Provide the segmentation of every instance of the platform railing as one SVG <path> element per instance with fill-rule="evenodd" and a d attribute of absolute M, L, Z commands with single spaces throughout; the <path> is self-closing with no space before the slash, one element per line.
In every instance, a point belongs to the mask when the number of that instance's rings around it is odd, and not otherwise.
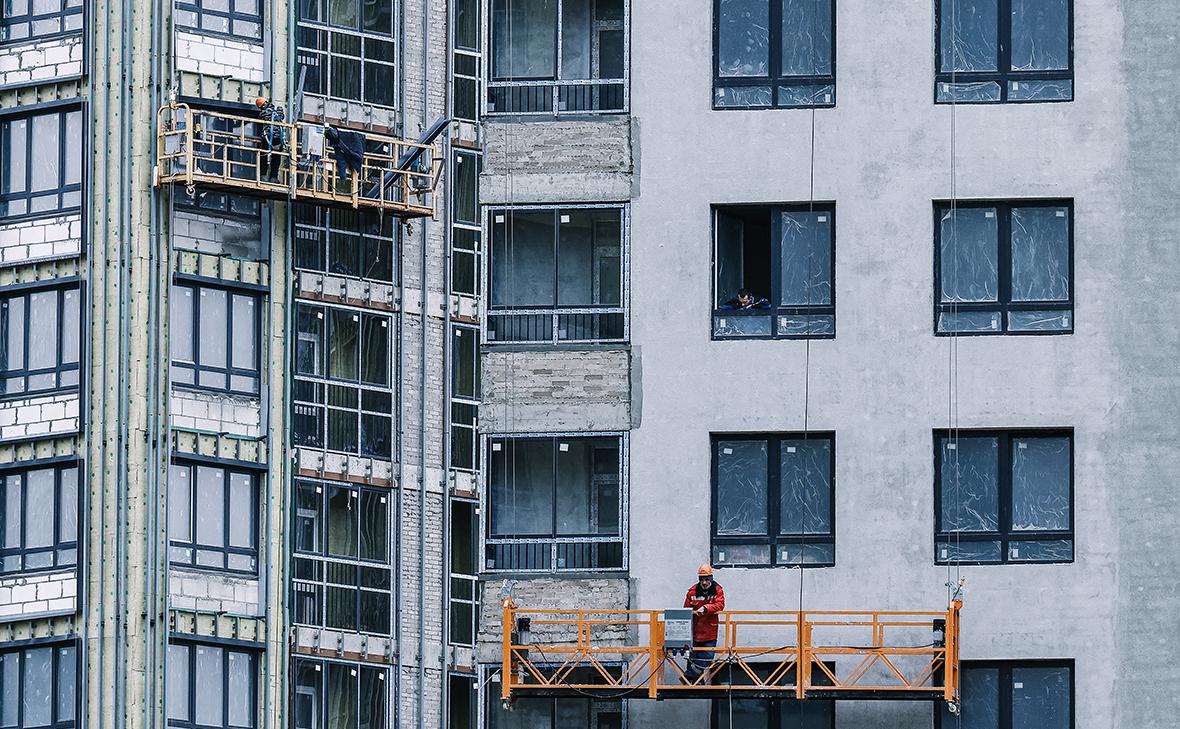
<path fill-rule="evenodd" d="M 327 141 L 311 150 L 312 124 L 265 121 L 261 119 L 190 108 L 186 103 L 175 103 L 160 108 L 156 152 L 156 184 L 182 184 L 192 192 L 200 185 L 272 198 L 285 198 L 313 203 L 378 210 L 403 218 L 427 217 L 435 214 L 434 194 L 443 167 L 440 147 L 365 133 L 366 149 L 358 168 L 343 174 L 341 158 Z M 272 127 L 284 144 L 272 154 L 262 135 Z M 405 164 L 417 151 L 419 163 Z M 263 170 L 267 162 L 274 162 L 276 170 Z"/>
<path fill-rule="evenodd" d="M 720 613 L 717 647 L 673 648 L 666 638 L 664 612 L 649 610 L 570 610 L 520 609 L 508 598 L 503 603 L 501 690 L 503 700 L 532 696 L 589 695 L 624 698 L 698 698 L 722 692 L 746 697 L 943 700 L 957 709 L 959 697 L 959 615 L 962 603 L 956 599 L 946 611 L 729 611 Z M 698 656 L 699 676 L 686 669 L 689 655 Z"/>

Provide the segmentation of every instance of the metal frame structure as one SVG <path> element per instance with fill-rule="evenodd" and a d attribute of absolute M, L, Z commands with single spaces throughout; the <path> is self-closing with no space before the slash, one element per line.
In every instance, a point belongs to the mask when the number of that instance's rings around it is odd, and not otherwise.
<path fill-rule="evenodd" d="M 18 547 L 0 546 L 0 574 L 6 578 L 22 575 L 77 569 L 81 556 L 78 535 L 81 531 L 82 498 L 84 493 L 84 461 L 78 456 L 62 456 L 49 459 L 14 462 L 0 466 L 0 481 L 6 481 L 6 490 L 14 487 L 14 476 L 19 477 L 20 503 Z M 31 548 L 27 547 L 28 535 L 28 473 L 42 470 L 52 471 L 53 523 L 50 536 L 51 542 L 48 546 Z M 63 471 L 75 469 L 74 540 L 62 540 L 63 482 Z M 5 533 L 11 529 L 15 519 L 7 512 L 12 502 L 6 491 L 2 496 L 2 509 Z M 48 555 L 51 564 L 30 567 L 27 563 L 30 553 Z M 21 564 L 17 569 L 5 569 L 2 564 L 13 557 L 19 557 Z M 62 561 L 69 558 L 62 553 L 73 550 L 73 561 Z M 5 534 L 4 543 L 8 542 L 10 535 Z"/>
<path fill-rule="evenodd" d="M 82 206 L 82 191 L 86 189 L 86 172 L 84 162 L 89 145 L 86 140 L 88 129 L 86 114 L 89 108 L 79 100 L 69 100 L 36 107 L 18 107 L 0 114 L 0 174 L 3 178 L 0 188 L 0 204 L 7 206 L 15 202 L 24 202 L 22 212 L 3 215 L 4 223 L 50 218 L 80 213 Z M 34 120 L 54 118 L 57 134 L 56 145 L 47 146 L 44 139 L 35 138 Z M 38 169 L 56 171 L 57 181 L 53 186 L 34 191 L 33 180 Z M 33 201 L 51 197 L 56 199 L 52 207 L 36 210 L 31 210 Z M 15 188 L 9 175 L 18 168 L 24 175 L 19 191 L 6 191 Z M 54 152 L 54 164 L 36 160 L 35 150 Z M 69 181 L 71 149 L 76 156 L 77 168 L 77 181 Z M 12 125 L 24 121 L 23 137 L 18 145 L 14 139 Z M 70 135 L 70 118 L 77 120 L 77 138 Z M 20 160 L 19 168 L 14 162 L 13 156 Z M 69 205 L 71 197 L 77 201 Z"/>
<path fill-rule="evenodd" d="M 171 488 L 173 468 L 189 469 L 188 520 L 189 537 L 187 541 L 177 539 L 169 533 L 169 565 L 190 569 L 254 577 L 258 576 L 261 535 L 260 520 L 262 482 L 265 472 L 255 465 L 242 467 L 239 462 L 216 463 L 205 460 L 190 460 L 178 452 L 171 460 L 169 471 L 169 521 L 173 505 Z M 199 513 L 209 513 L 217 504 L 202 504 L 199 499 L 197 468 L 207 468 L 221 471 L 222 487 L 222 517 L 221 544 L 203 544 L 198 541 L 196 533 Z M 248 476 L 251 485 L 249 521 L 253 547 L 236 547 L 231 544 L 232 499 L 230 493 L 230 478 L 232 474 Z M 221 566 L 201 564 L 197 552 L 216 553 L 221 557 Z M 252 564 L 249 569 L 230 567 L 230 555 L 250 558 Z M 178 550 L 188 550 L 189 560 L 178 559 Z"/>
<path fill-rule="evenodd" d="M 380 147 L 382 152 L 365 152 L 360 170 L 343 179 L 335 152 L 325 144 L 321 155 L 309 155 L 307 129 L 314 125 L 270 121 L 205 110 L 193 110 L 188 104 L 176 102 L 159 109 L 154 185 L 183 184 L 191 193 L 197 185 L 252 194 L 271 199 L 286 199 L 330 205 L 378 210 L 403 219 L 434 217 L 436 210 L 435 190 L 443 169 L 443 157 L 439 144 L 424 144 L 371 134 L 364 134 L 369 147 Z M 274 126 L 287 140 L 284 149 L 275 153 L 281 159 L 275 180 L 262 176 L 262 158 L 269 154 L 258 130 L 265 126 Z M 195 116 L 216 121 L 230 131 L 196 128 L 192 121 Z M 415 153 L 422 156 L 421 170 L 401 163 Z M 342 182 L 348 183 L 346 192 L 339 189 Z"/>
<path fill-rule="evenodd" d="M 178 289 L 184 288 L 192 291 L 191 321 L 185 323 L 188 331 L 179 326 L 170 336 L 179 340 L 182 333 L 191 338 L 192 362 L 172 360 L 172 384 L 181 388 L 204 392 L 222 392 L 254 398 L 259 397 L 262 386 L 262 364 L 266 338 L 263 332 L 262 310 L 265 306 L 267 289 L 246 283 L 177 274 L 173 274 L 172 295 L 176 297 Z M 204 330 L 222 323 L 202 313 L 202 298 L 208 290 L 223 291 L 226 297 L 225 303 L 224 336 L 225 366 L 219 367 L 202 364 L 202 345 L 219 332 Z M 252 342 L 254 352 L 252 367 L 234 366 L 235 343 L 238 337 L 245 337 Z M 235 319 L 235 303 L 240 299 L 253 302 L 254 311 L 250 323 L 253 331 L 244 333 L 239 330 L 246 323 Z M 220 387 L 202 382 L 202 374 L 225 376 L 224 385 Z M 233 387 L 235 378 L 251 380 L 252 387 L 247 388 Z M 192 374 L 191 382 L 182 381 L 177 374 L 178 369 Z"/>
<path fill-rule="evenodd" d="M 183 647 L 187 650 L 187 690 L 189 717 L 185 719 L 169 717 L 167 724 L 171 729 L 199 729 L 210 725 L 197 720 L 200 705 L 210 700 L 211 696 L 199 694 L 197 690 L 197 675 L 200 669 L 196 652 L 200 648 L 221 650 L 221 707 L 222 726 L 229 727 L 234 725 L 229 719 L 230 706 L 233 702 L 230 695 L 230 654 L 235 653 L 246 657 L 248 661 L 249 692 L 248 703 L 251 719 L 256 722 L 258 717 L 260 685 L 260 664 L 265 658 L 265 647 L 261 644 L 246 641 L 172 632 L 168 637 L 168 659 L 171 664 L 171 650 L 172 646 Z"/>
<path fill-rule="evenodd" d="M 957 711 L 959 699 L 959 643 L 961 599 L 954 599 L 946 611 L 728 611 L 720 613 L 718 647 L 677 649 L 666 646 L 664 612 L 656 610 L 579 610 L 519 609 L 510 597 L 502 602 L 501 698 L 581 696 L 639 699 L 698 698 L 752 698 L 916 700 L 945 701 Z M 688 677 L 676 654 L 715 650 L 715 659 L 695 680 Z M 581 684 L 569 680 L 574 669 L 584 669 L 598 680 Z M 726 671 L 739 672 L 748 683 L 726 683 Z M 761 675 L 751 667 L 756 658 L 758 665 L 775 664 L 770 673 Z M 622 659 L 623 669 L 612 671 L 606 665 Z M 530 641 L 533 631 L 542 634 L 541 641 Z M 753 641 L 742 637 L 747 633 L 755 634 Z"/>
<path fill-rule="evenodd" d="M 21 318 L 22 336 L 21 367 L 9 369 L 8 350 L 0 360 L 0 384 L 18 378 L 23 382 L 20 391 L 9 390 L 0 394 L 0 402 L 83 391 L 81 384 L 82 376 L 81 363 L 86 361 L 85 342 L 81 334 L 85 320 L 87 303 L 84 283 L 78 276 L 61 277 L 0 288 L 0 335 L 6 343 L 11 341 L 11 320 L 9 312 L 10 302 L 18 298 L 23 300 Z M 56 332 L 33 331 L 30 321 L 31 296 L 51 292 L 55 295 L 54 312 Z M 34 339 L 42 339 L 53 337 L 54 362 L 52 366 L 31 370 L 28 366 L 30 347 Z M 78 311 L 73 332 L 63 329 L 66 311 L 65 295 L 72 291 L 77 297 Z M 72 334 L 76 339 L 76 361 L 64 362 L 66 355 L 66 338 Z M 47 387 L 29 388 L 29 378 L 51 375 L 55 383 Z"/>
<path fill-rule="evenodd" d="M 83 644 L 77 637 L 50 638 L 6 643 L 0 653 L 0 664 L 6 673 L 14 667 L 8 657 L 16 654 L 19 658 L 18 674 L 10 684 L 9 677 L 5 674 L 5 686 L 16 688 L 15 695 L 6 691 L 4 696 L 6 716 L 9 709 L 17 727 L 33 725 L 37 718 L 29 718 L 26 713 L 35 708 L 37 703 L 23 694 L 30 685 L 38 683 L 39 676 L 30 680 L 26 673 L 26 657 L 31 651 L 50 649 L 48 686 L 40 685 L 45 691 L 48 702 L 40 705 L 49 716 L 48 724 L 36 724 L 47 729 L 73 729 L 81 720 L 81 709 L 86 705 L 80 694 L 85 690 L 80 679 L 81 665 L 84 661 Z M 62 650 L 73 649 L 74 672 L 73 702 L 62 702 L 60 694 Z M 73 715 L 63 716 L 61 709 L 67 706 L 73 710 Z"/>

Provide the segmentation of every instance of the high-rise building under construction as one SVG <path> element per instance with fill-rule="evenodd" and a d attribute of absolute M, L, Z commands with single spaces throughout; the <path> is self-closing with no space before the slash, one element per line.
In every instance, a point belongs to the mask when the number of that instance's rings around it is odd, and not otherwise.
<path fill-rule="evenodd" d="M 1175 334 L 1180 156 L 1175 5 L 1161 0 L 930 0 L 902 3 L 825 0 L 5 0 L 0 5 L 0 729 L 614 729 L 663 726 L 693 729 L 1106 729 L 1180 724 L 1177 516 L 1180 338 Z M 703 562 L 725 590 L 718 645 L 678 645 L 674 624 Z M 822 630 L 835 624 L 868 637 L 823 644 Z M 900 627 L 922 635 L 901 646 L 889 642 Z"/>

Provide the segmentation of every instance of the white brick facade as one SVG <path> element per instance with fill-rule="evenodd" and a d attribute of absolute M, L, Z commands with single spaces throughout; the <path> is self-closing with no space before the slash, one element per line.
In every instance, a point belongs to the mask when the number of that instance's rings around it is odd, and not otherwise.
<path fill-rule="evenodd" d="M 172 607 L 208 612 L 255 616 L 262 616 L 258 578 L 252 577 L 242 577 L 217 572 L 172 568 L 169 572 L 169 590 Z"/>
<path fill-rule="evenodd" d="M 251 44 L 226 38 L 198 34 L 179 30 L 176 34 L 175 49 L 177 70 L 217 77 L 228 77 L 258 83 L 268 81 L 268 74 L 264 71 L 265 53 L 262 44 Z"/>
<path fill-rule="evenodd" d="M 80 427 L 79 409 L 80 401 L 79 392 L 57 395 L 52 395 L 0 402 L 0 440 L 19 440 L 33 437 L 77 432 Z"/>
<path fill-rule="evenodd" d="M 175 211 L 172 220 L 173 245 L 176 249 L 193 251 L 214 255 L 253 259 L 260 258 L 260 235 L 259 224 L 224 216 L 186 211 Z"/>
<path fill-rule="evenodd" d="M 82 248 L 82 223 L 80 214 L 26 220 L 0 226 L 0 265 L 13 265 L 54 258 L 79 256 Z"/>
<path fill-rule="evenodd" d="M 82 75 L 83 69 L 83 37 L 79 34 L 37 42 L 0 46 L 0 88 L 20 86 L 38 82 L 54 80 L 58 81 Z"/>
<path fill-rule="evenodd" d="M 73 613 L 77 606 L 77 571 L 73 568 L 50 572 L 11 576 L 0 579 L 0 623 L 36 616 Z"/>
<path fill-rule="evenodd" d="M 260 438 L 263 434 L 261 424 L 261 404 L 259 399 L 216 394 L 177 388 L 173 388 L 171 400 L 172 426 L 178 429 L 235 435 L 250 438 Z"/>

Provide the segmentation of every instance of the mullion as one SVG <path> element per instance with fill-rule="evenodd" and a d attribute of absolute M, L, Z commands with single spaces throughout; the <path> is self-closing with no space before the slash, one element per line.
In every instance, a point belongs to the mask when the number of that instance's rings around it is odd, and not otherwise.
<path fill-rule="evenodd" d="M 779 101 L 778 97 L 782 66 L 782 10 L 783 0 L 768 0 L 769 4 L 768 11 L 768 50 L 769 56 L 768 63 L 769 81 L 771 88 L 772 106 L 777 107 Z"/>
<path fill-rule="evenodd" d="M 997 66 L 1003 77 L 1001 83 L 1002 98 L 1007 101 L 1008 95 L 1008 86 L 1009 76 L 1013 71 L 1011 64 L 1011 37 L 1012 13 L 1010 0 L 997 0 L 997 14 L 998 30 L 997 39 L 998 45 Z"/>

